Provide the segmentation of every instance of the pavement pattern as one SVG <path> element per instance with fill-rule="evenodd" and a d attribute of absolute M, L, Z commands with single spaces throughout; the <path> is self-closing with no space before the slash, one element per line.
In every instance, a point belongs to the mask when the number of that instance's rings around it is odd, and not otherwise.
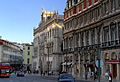
<path fill-rule="evenodd" d="M 37 75 L 31 74 L 27 74 L 23 77 L 18 77 L 14 74 L 11 74 L 13 75 L 9 78 L 0 78 L 0 82 L 58 82 L 57 77 L 47 76 L 40 76 L 39 74 Z M 78 80 L 74 81 L 77 82 L 99 82 L 97 81 L 92 81 Z M 102 81 L 100 82 L 104 82 L 106 81 Z M 107 82 L 108 82 L 108 81 L 107 80 Z M 113 82 L 114 82 L 114 81 L 113 80 Z M 116 81 L 115 80 L 115 82 L 116 82 Z M 117 80 L 117 82 L 118 82 L 118 81 Z"/>

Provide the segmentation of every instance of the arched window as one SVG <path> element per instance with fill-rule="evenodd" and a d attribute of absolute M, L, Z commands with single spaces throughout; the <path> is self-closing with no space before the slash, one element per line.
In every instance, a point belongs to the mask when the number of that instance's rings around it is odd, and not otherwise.
<path fill-rule="evenodd" d="M 117 60 L 117 56 L 115 52 L 114 51 L 111 55 L 111 60 Z"/>
<path fill-rule="evenodd" d="M 110 60 L 110 56 L 107 52 L 104 57 L 105 61 Z"/>

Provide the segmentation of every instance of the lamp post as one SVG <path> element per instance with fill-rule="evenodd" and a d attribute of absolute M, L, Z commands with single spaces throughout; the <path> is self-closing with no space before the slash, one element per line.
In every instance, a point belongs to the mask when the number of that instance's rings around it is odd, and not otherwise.
<path fill-rule="evenodd" d="M 49 59 L 49 47 L 47 47 L 48 49 L 48 76 L 49 74 L 49 62 L 50 64 Z"/>
<path fill-rule="evenodd" d="M 101 61 L 100 56 L 100 48 L 97 48 L 97 54 L 98 66 L 98 82 L 100 82 L 101 74 L 101 64 L 100 59 Z"/>

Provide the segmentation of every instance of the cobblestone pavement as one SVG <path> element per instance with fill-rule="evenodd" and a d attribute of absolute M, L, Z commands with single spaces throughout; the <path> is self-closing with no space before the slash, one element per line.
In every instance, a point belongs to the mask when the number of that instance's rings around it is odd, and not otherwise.
<path fill-rule="evenodd" d="M 17 77 L 15 74 L 13 75 L 9 78 L 0 78 L 0 82 L 59 82 L 57 80 L 58 76 L 41 76 L 38 74 L 28 74 L 24 77 Z M 86 80 L 88 81 L 84 80 L 77 80 L 74 82 L 98 82 L 98 80 L 92 81 Z M 110 82 L 108 81 L 103 81 L 102 78 L 100 82 Z M 114 81 L 116 80 L 112 81 L 113 82 L 120 82 L 120 81 Z"/>

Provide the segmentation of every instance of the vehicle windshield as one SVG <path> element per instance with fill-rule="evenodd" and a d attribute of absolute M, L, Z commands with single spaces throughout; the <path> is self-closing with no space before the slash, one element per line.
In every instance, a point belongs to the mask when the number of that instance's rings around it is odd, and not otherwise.
<path fill-rule="evenodd" d="M 1 69 L 1 73 L 9 73 L 10 71 L 10 69 Z"/>
<path fill-rule="evenodd" d="M 72 75 L 68 74 L 62 74 L 64 75 L 60 75 L 60 79 L 72 79 L 73 78 Z"/>

